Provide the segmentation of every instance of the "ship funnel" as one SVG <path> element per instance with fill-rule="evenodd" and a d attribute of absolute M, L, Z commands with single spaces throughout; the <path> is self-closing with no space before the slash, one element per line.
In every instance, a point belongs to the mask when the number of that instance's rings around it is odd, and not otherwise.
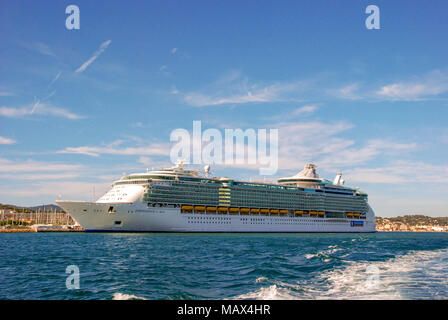
<path fill-rule="evenodd" d="M 342 172 L 338 172 L 338 173 L 335 178 L 333 182 L 333 185 L 343 185 L 345 181 L 342 178 Z"/>

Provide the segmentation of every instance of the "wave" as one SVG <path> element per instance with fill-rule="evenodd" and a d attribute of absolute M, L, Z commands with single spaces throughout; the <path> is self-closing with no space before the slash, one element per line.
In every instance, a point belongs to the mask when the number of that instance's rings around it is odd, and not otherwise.
<path fill-rule="evenodd" d="M 262 282 L 267 280 L 267 278 L 263 276 L 259 277 L 254 281 L 257 283 Z"/>
<path fill-rule="evenodd" d="M 327 250 L 322 250 L 314 254 L 305 254 L 305 258 L 308 259 L 319 258 L 323 260 L 325 262 L 329 262 L 332 255 L 336 253 L 337 252 L 344 250 L 340 248 L 339 248 L 335 245 L 331 245 L 333 246 L 329 246 Z"/>
<path fill-rule="evenodd" d="M 140 297 L 133 295 L 126 294 L 117 292 L 113 294 L 113 300 L 147 300 L 146 298 Z"/>
<path fill-rule="evenodd" d="M 313 278 L 297 282 L 292 284 L 278 281 L 271 285 L 234 297 L 234 299 L 258 299 L 262 300 L 295 299 L 356 299 L 360 300 L 377 299 L 448 299 L 448 275 L 446 268 L 448 260 L 448 249 L 431 251 L 413 251 L 385 261 L 378 261 L 348 262 L 349 264 L 343 267 L 324 272 Z"/>
<path fill-rule="evenodd" d="M 272 286 L 260 288 L 259 290 L 245 294 L 243 294 L 233 298 L 234 299 L 251 300 L 249 299 L 264 300 L 288 300 L 295 299 L 288 288 L 282 287 L 275 285 L 270 285 Z"/>

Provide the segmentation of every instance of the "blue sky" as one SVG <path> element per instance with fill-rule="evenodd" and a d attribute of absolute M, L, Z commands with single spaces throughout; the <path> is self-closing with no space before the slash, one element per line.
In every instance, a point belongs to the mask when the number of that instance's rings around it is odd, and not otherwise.
<path fill-rule="evenodd" d="M 0 202 L 22 205 L 35 205 L 53 202 L 59 194 L 65 199 L 91 200 L 93 185 L 98 198 L 121 174 L 169 165 L 170 132 L 178 127 L 191 130 L 193 120 L 201 120 L 204 128 L 279 128 L 279 173 L 268 180 L 297 173 L 307 161 L 317 163 L 321 176 L 332 179 L 338 170 L 342 170 L 347 184 L 359 187 L 369 194 L 371 204 L 380 217 L 419 213 L 435 216 L 448 216 L 448 166 L 448 44 L 446 37 L 448 26 L 446 1 L 432 1 L 430 7 L 421 1 L 134 1 L 7 1 L 0 2 L 0 71 Z M 254 168 L 218 167 L 212 173 L 244 179 L 262 179 Z M 381 30 L 367 30 L 365 9 L 370 3 L 380 7 Z M 65 8 L 72 3 L 80 8 L 80 30 L 67 30 Z"/>

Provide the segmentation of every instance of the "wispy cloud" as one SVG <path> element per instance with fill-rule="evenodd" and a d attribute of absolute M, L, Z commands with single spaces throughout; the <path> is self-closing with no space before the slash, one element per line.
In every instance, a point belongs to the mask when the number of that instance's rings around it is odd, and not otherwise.
<path fill-rule="evenodd" d="M 0 158 L 0 172 L 5 172 L 9 173 L 14 172 L 48 172 L 75 171 L 80 169 L 84 166 L 80 165 L 47 162 L 37 161 L 31 159 L 23 161 L 16 161 Z"/>
<path fill-rule="evenodd" d="M 15 107 L 8 107 L 4 106 L 0 107 L 0 116 L 12 118 L 19 118 L 29 116 L 34 114 L 47 115 L 65 118 L 72 120 L 82 119 L 83 117 L 67 110 L 62 108 L 56 107 L 51 104 L 46 102 L 44 103 L 37 101 L 32 106 L 13 108 Z"/>
<path fill-rule="evenodd" d="M 16 95 L 12 92 L 8 91 L 0 91 L 0 96 L 14 96 Z"/>
<path fill-rule="evenodd" d="M 425 100 L 435 98 L 440 95 L 448 92 L 448 75 L 446 71 L 435 70 L 425 75 L 418 77 L 410 81 L 398 82 L 383 86 L 375 92 L 379 98 L 391 100 L 399 100 L 408 101 Z"/>
<path fill-rule="evenodd" d="M 79 67 L 75 72 L 76 73 L 81 73 L 93 62 L 107 49 L 111 42 L 111 40 L 107 40 L 101 44 L 99 49 L 95 52 L 91 58 L 90 58 Z"/>
<path fill-rule="evenodd" d="M 302 107 L 300 107 L 291 112 L 291 115 L 295 116 L 305 114 L 310 114 L 314 113 L 317 109 L 318 107 L 315 105 L 306 105 Z"/>
<path fill-rule="evenodd" d="M 350 130 L 354 128 L 353 124 L 344 121 L 332 122 L 309 121 L 307 122 L 279 122 L 267 126 L 271 128 L 278 128 L 279 132 L 279 168 L 290 170 L 300 170 L 304 163 L 316 163 L 325 168 L 336 171 L 342 168 L 351 167 L 358 165 L 371 165 L 373 161 L 380 159 L 384 160 L 386 156 L 392 157 L 398 154 L 402 155 L 406 152 L 415 151 L 418 147 L 416 143 L 400 142 L 376 138 L 361 142 L 347 135 Z"/>
<path fill-rule="evenodd" d="M 263 118 L 264 120 L 275 121 L 281 121 L 285 119 L 297 118 L 311 115 L 318 109 L 318 105 L 304 105 L 304 106 L 294 109 L 290 111 L 282 112 L 278 112 L 277 114 L 264 117 Z"/>
<path fill-rule="evenodd" d="M 106 145 L 100 146 L 88 146 L 72 147 L 68 147 L 62 150 L 56 152 L 56 153 L 69 154 L 82 154 L 94 157 L 97 157 L 103 154 L 116 155 L 154 155 L 165 156 L 169 155 L 171 145 L 167 143 L 155 143 L 144 145 L 140 145 L 127 147 L 121 146 L 125 142 L 122 140 L 118 140 L 113 142 Z"/>
<path fill-rule="evenodd" d="M 253 83 L 249 83 L 248 78 L 244 76 L 239 72 L 232 72 L 225 77 L 218 80 L 207 89 L 205 91 L 210 93 L 196 92 L 190 92 L 184 95 L 184 101 L 191 106 L 199 107 L 210 106 L 234 104 L 261 103 L 284 101 L 298 101 L 293 97 L 289 95 L 293 93 L 300 93 L 308 83 L 302 81 L 284 82 L 278 82 L 266 85 Z"/>
<path fill-rule="evenodd" d="M 16 173 L 12 174 L 0 174 L 0 179 L 22 180 L 40 181 L 45 180 L 64 180 L 71 179 L 79 177 L 79 173 L 29 173 L 19 174 Z"/>
<path fill-rule="evenodd" d="M 268 88 L 264 88 L 266 89 L 253 93 L 249 91 L 245 94 L 225 97 L 212 97 L 199 93 L 190 93 L 185 96 L 185 101 L 189 104 L 196 107 L 209 106 L 228 104 L 240 104 L 256 102 L 269 102 L 273 101 L 273 97 L 272 93 L 270 93 Z"/>
<path fill-rule="evenodd" d="M 17 141 L 9 138 L 8 138 L 0 136 L 0 144 L 7 145 L 15 144 L 16 142 Z"/>
<path fill-rule="evenodd" d="M 53 51 L 50 46 L 42 42 L 37 41 L 31 42 L 18 41 L 18 44 L 27 49 L 32 51 L 36 51 L 40 53 L 41 54 L 53 57 L 57 57 Z"/>
<path fill-rule="evenodd" d="M 56 75 L 49 84 L 48 86 L 50 87 L 51 86 L 58 80 L 62 72 L 58 72 Z"/>
<path fill-rule="evenodd" d="M 362 98 L 357 92 L 359 88 L 359 84 L 357 83 L 353 83 L 351 84 L 335 90 L 329 90 L 330 94 L 332 94 L 339 98 L 344 99 L 353 100 L 357 100 Z"/>
<path fill-rule="evenodd" d="M 171 51 L 172 54 L 175 54 L 178 50 L 178 48 L 172 48 Z"/>
<path fill-rule="evenodd" d="M 59 195 L 66 199 L 71 199 L 75 198 L 87 200 L 92 200 L 92 188 L 95 187 L 96 193 L 98 195 L 104 194 L 110 187 L 110 182 L 90 182 L 65 180 L 63 181 L 39 181 L 32 183 L 29 181 L 22 185 L 7 188 L 4 186 L 0 186 L 0 195 L 5 196 L 23 197 L 25 198 L 34 197 L 37 204 L 42 203 L 42 197 L 50 196 L 53 201 Z"/>
<path fill-rule="evenodd" d="M 364 164 L 379 157 L 388 154 L 399 154 L 408 151 L 416 150 L 418 146 L 416 143 L 399 143 L 383 139 L 370 139 L 363 146 L 356 148 L 343 148 L 339 150 L 334 154 L 330 154 L 319 160 L 323 165 L 344 167 L 349 166 Z M 334 157 L 336 153 L 338 157 Z"/>
<path fill-rule="evenodd" d="M 353 82 L 341 87 L 335 87 L 328 83 L 328 78 L 317 76 L 313 79 L 293 80 L 268 84 L 262 83 L 252 83 L 238 70 L 232 70 L 225 75 L 202 90 L 198 91 L 191 91 L 183 94 L 183 100 L 188 104 L 196 107 L 258 103 L 310 101 L 335 99 L 352 100 L 365 100 L 370 101 L 387 100 L 414 101 L 447 98 L 448 88 L 448 70 L 435 70 L 424 75 L 408 80 L 382 85 Z"/>
<path fill-rule="evenodd" d="M 55 57 L 55 55 L 50 47 L 44 43 L 40 42 L 36 42 L 35 45 L 36 49 L 42 54 Z"/>
<path fill-rule="evenodd" d="M 411 183 L 415 184 L 428 183 L 448 183 L 448 165 L 436 165 L 422 162 L 400 161 L 396 161 L 389 165 L 380 167 L 368 168 L 358 168 L 350 169 L 345 172 L 347 178 L 354 182 L 371 183 L 396 184 Z"/>

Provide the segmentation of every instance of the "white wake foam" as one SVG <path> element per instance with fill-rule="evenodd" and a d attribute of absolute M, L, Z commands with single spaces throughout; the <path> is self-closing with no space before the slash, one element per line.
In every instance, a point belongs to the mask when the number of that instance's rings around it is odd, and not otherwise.
<path fill-rule="evenodd" d="M 126 294 L 117 292 L 113 294 L 113 300 L 146 300 L 146 298 L 140 297 L 133 295 Z"/>
<path fill-rule="evenodd" d="M 251 292 L 234 297 L 234 299 L 246 299 L 267 300 L 290 300 L 295 298 L 291 293 L 289 289 L 284 287 L 279 287 L 276 285 L 272 285 L 270 286 L 261 288 L 255 292 Z"/>
<path fill-rule="evenodd" d="M 246 293 L 233 298 L 237 299 L 258 299 L 262 300 L 279 299 L 377 299 L 448 299 L 448 274 L 447 270 L 448 254 L 448 249 L 431 251 L 413 251 L 385 261 L 363 262 L 352 262 L 346 267 L 325 272 L 319 276 L 292 284 L 281 282 Z"/>
<path fill-rule="evenodd" d="M 342 251 L 342 249 L 337 247 L 336 245 L 332 245 L 334 246 L 329 246 L 327 250 L 322 250 L 314 254 L 305 254 L 305 258 L 308 259 L 319 258 L 323 258 L 323 261 L 326 262 L 330 261 L 329 257 L 333 254 L 337 252 Z"/>

